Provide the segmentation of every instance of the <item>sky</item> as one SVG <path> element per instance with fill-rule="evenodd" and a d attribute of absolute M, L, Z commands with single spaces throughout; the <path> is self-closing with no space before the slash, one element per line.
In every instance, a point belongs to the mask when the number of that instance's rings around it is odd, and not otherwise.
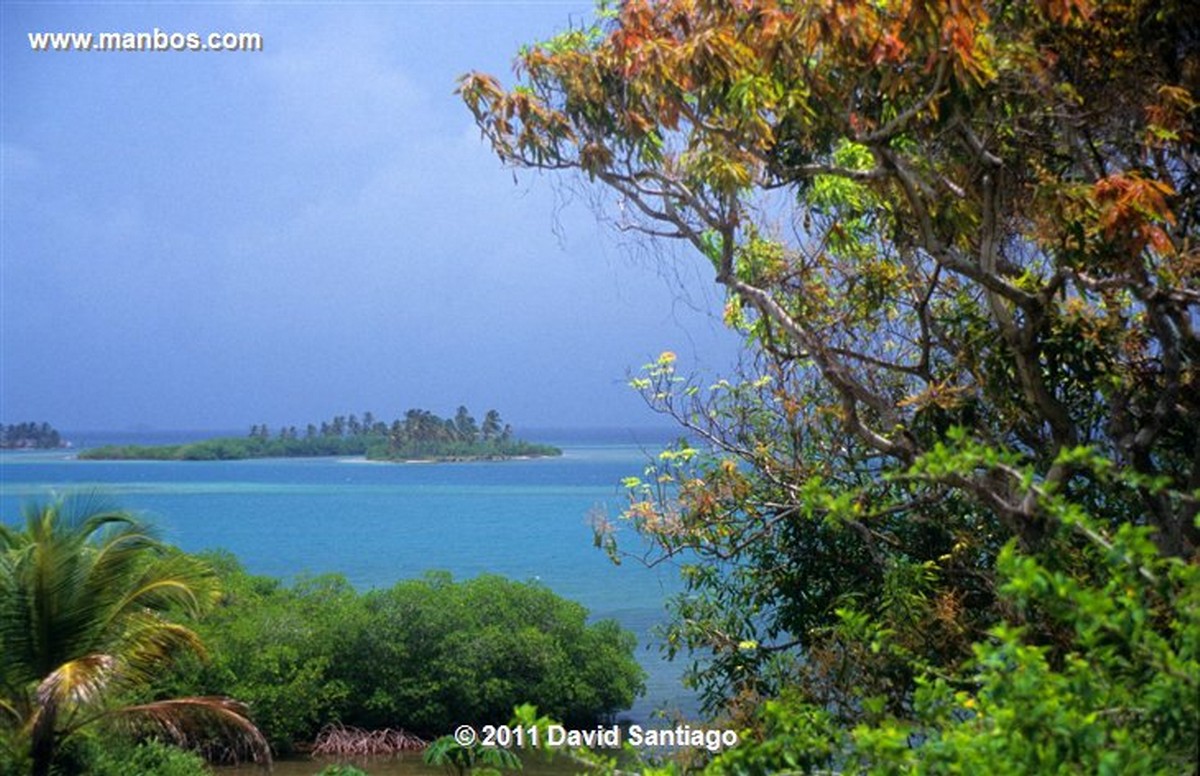
<path fill-rule="evenodd" d="M 504 169 L 453 92 L 458 75 L 480 69 L 513 83 L 511 63 L 519 48 L 591 17 L 588 2 L 136 3 L 0 3 L 0 422 L 46 421 L 63 430 L 232 429 L 259 423 L 297 425 L 364 410 L 389 419 L 412 407 L 449 415 L 462 403 L 479 415 L 493 407 L 518 428 L 662 425 L 626 384 L 627 375 L 666 349 L 678 353 L 681 370 L 726 373 L 736 359 L 737 339 L 719 322 L 723 298 L 702 259 L 685 251 L 655 249 L 602 223 L 571 176 Z M 29 32 L 153 32 L 169 33 L 254 32 L 263 36 L 260 52 L 95 52 L 31 50 Z"/>

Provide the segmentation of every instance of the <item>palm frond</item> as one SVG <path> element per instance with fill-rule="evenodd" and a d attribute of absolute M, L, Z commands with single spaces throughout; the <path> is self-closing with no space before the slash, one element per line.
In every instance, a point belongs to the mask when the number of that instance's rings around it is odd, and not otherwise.
<path fill-rule="evenodd" d="M 108 721 L 211 753 L 220 752 L 270 765 L 270 746 L 245 715 L 245 706 L 226 698 L 196 697 L 114 708 L 113 703 L 149 684 L 157 671 L 184 649 L 205 656 L 203 645 L 191 629 L 167 618 L 174 613 L 198 613 L 218 599 L 218 582 L 209 566 L 162 544 L 153 530 L 129 513 L 114 509 L 95 492 L 24 506 L 24 530 L 0 525 L 0 724 L 28 736 L 35 772 L 48 772 L 57 742 L 93 722 Z"/>
<path fill-rule="evenodd" d="M 144 611 L 127 619 L 127 627 L 119 649 L 123 683 L 133 686 L 150 683 L 162 666 L 171 662 L 180 652 L 191 652 L 206 661 L 208 655 L 199 636 L 188 627 L 167 621 L 151 611 Z"/>
<path fill-rule="evenodd" d="M 0 554 L 0 645 L 5 653 L 0 660 L 0 676 L 10 676 L 9 668 L 21 668 L 19 681 L 34 681 L 79 655 L 113 652 L 124 631 L 126 618 L 146 610 L 166 611 L 174 608 L 194 615 L 216 601 L 218 581 L 208 565 L 161 545 L 151 531 L 130 515 L 101 506 L 96 498 L 85 497 L 71 501 L 61 500 L 26 508 L 26 529 L 6 539 L 8 549 Z"/>
<path fill-rule="evenodd" d="M 211 759 L 249 760 L 268 768 L 272 761 L 270 746 L 256 726 L 246 717 L 246 705 L 226 697 L 210 696 L 194 696 L 125 707 L 109 713 L 110 720 L 134 734 L 156 733 L 163 736 L 179 746 L 202 751 Z M 216 757 L 212 744 L 219 742 L 221 757 Z"/>
<path fill-rule="evenodd" d="M 25 522 L 25 539 L 32 543 L 67 537 L 73 538 L 80 542 L 86 542 L 107 526 L 137 524 L 137 519 L 130 513 L 117 507 L 98 490 L 76 492 L 44 502 L 33 501 L 23 505 L 22 512 Z"/>
<path fill-rule="evenodd" d="M 178 552 L 156 556 L 153 561 L 144 565 L 135 576 L 126 578 L 125 588 L 120 599 L 114 602 L 111 616 L 119 617 L 137 609 L 146 608 L 161 611 L 178 608 L 192 616 L 196 616 L 210 608 L 219 598 L 219 580 L 210 566 L 195 558 Z"/>
<path fill-rule="evenodd" d="M 226 698 L 195 697 L 114 708 L 121 698 L 129 698 L 152 682 L 155 673 L 184 650 L 206 656 L 200 639 L 189 627 L 167 619 L 173 614 L 198 613 L 219 599 L 219 581 L 207 564 L 162 545 L 153 531 L 129 513 L 111 508 L 95 493 L 26 506 L 24 530 L 0 526 L 0 726 L 20 729 L 28 738 L 36 773 L 48 773 L 57 742 L 88 724 L 107 721 L 205 751 L 210 758 L 217 751 L 269 765 L 271 755 L 265 738 L 245 716 L 245 706 Z"/>
<path fill-rule="evenodd" d="M 57 710 L 69 704 L 85 705 L 98 701 L 101 695 L 108 686 L 117 664 L 116 659 L 110 655 L 93 654 L 67 662 L 51 673 L 39 684 L 36 693 L 38 705 L 43 708 L 52 708 Z"/>
<path fill-rule="evenodd" d="M 0 524 L 0 552 L 5 552 L 18 546 L 21 542 L 22 533 L 18 531 L 13 527 L 4 524 Z"/>
<path fill-rule="evenodd" d="M 94 654 L 67 662 L 49 674 L 38 686 L 35 692 L 36 704 L 33 712 L 26 721 L 26 728 L 37 738 L 54 738 L 60 717 L 65 710 L 71 716 L 81 708 L 98 704 L 108 688 L 116 666 L 116 660 L 110 655 Z"/>

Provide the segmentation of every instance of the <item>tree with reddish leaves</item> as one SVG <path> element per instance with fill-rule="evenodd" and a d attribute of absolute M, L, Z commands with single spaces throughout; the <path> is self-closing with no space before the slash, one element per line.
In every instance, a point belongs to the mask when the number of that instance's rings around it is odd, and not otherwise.
<path fill-rule="evenodd" d="M 690 592 L 676 602 L 668 649 L 701 654 L 693 672 L 712 710 L 758 713 L 763 698 L 794 691 L 845 725 L 883 714 L 909 717 L 927 676 L 961 676 L 979 661 L 978 644 L 1005 623 L 1022 629 L 1019 639 L 1063 661 L 1081 649 L 1075 622 L 1049 604 L 1017 606 L 1018 554 L 1047 571 L 1105 589 L 1115 548 L 1134 530 L 1171 569 L 1196 564 L 1200 497 L 1200 146 L 1200 29 L 1189 3 L 1079 0 L 922 2 L 632 0 L 600 11 L 599 20 L 521 51 L 516 87 L 479 72 L 462 77 L 459 92 L 500 158 L 515 167 L 574 172 L 609 198 L 606 216 L 652 240 L 688 244 L 727 291 L 725 316 L 756 357 L 751 372 L 709 387 L 681 378 L 669 353 L 632 381 L 652 405 L 678 419 L 692 440 L 663 454 L 643 478 L 631 478 L 625 521 L 653 542 L 652 562 L 680 558 Z M 1176 588 L 1149 596 L 1146 616 L 1164 629 L 1183 599 Z M 616 527 L 605 524 L 597 539 L 618 555 Z M 1144 565 L 1140 580 L 1164 578 Z"/>

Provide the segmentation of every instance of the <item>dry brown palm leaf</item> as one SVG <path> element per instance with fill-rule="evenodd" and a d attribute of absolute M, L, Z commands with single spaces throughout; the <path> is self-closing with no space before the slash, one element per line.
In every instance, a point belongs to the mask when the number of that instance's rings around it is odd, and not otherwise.
<path fill-rule="evenodd" d="M 193 696 L 124 707 L 108 713 L 109 718 L 135 734 L 157 733 L 162 735 L 176 745 L 203 753 L 209 759 L 240 762 L 248 760 L 268 768 L 272 762 L 270 746 L 260 731 L 246 716 L 247 706 L 226 696 Z"/>

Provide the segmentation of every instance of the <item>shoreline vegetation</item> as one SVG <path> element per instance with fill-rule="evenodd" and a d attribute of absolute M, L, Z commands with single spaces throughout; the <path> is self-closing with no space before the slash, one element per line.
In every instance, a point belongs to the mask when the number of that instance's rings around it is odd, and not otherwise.
<path fill-rule="evenodd" d="M 479 424 L 466 407 L 460 406 L 453 417 L 441 418 L 426 410 L 412 409 L 390 423 L 376 420 L 372 413 L 340 415 L 319 424 L 309 423 L 302 431 L 295 426 L 284 426 L 274 432 L 265 424 L 252 426 L 246 437 L 220 437 L 189 443 L 162 445 L 107 445 L 79 452 L 78 458 L 86 460 L 165 460 L 188 461 L 348 456 L 363 456 L 370 461 L 393 462 L 440 462 L 489 461 L 558 456 L 563 453 L 560 448 L 514 438 L 511 425 L 505 424 L 496 410 L 489 410 Z"/>
<path fill-rule="evenodd" d="M 249 574 L 232 553 L 216 550 L 192 555 L 161 541 L 151 526 L 91 492 L 23 505 L 24 524 L 0 524 L 0 699 L 0 773 L 189 776 L 211 775 L 210 764 L 254 763 L 269 770 L 274 757 L 308 753 L 343 758 L 425 750 L 429 764 L 453 764 L 459 756 L 477 757 L 480 747 L 450 746 L 444 733 L 464 724 L 478 730 L 534 708 L 573 729 L 610 725 L 646 690 L 646 674 L 636 659 L 637 637 L 610 618 L 592 621 L 586 608 L 538 583 L 489 574 L 458 581 L 447 571 L 430 571 L 383 588 L 358 591 L 340 573 L 287 579 Z M 513 754 L 507 767 L 521 765 Z"/>

